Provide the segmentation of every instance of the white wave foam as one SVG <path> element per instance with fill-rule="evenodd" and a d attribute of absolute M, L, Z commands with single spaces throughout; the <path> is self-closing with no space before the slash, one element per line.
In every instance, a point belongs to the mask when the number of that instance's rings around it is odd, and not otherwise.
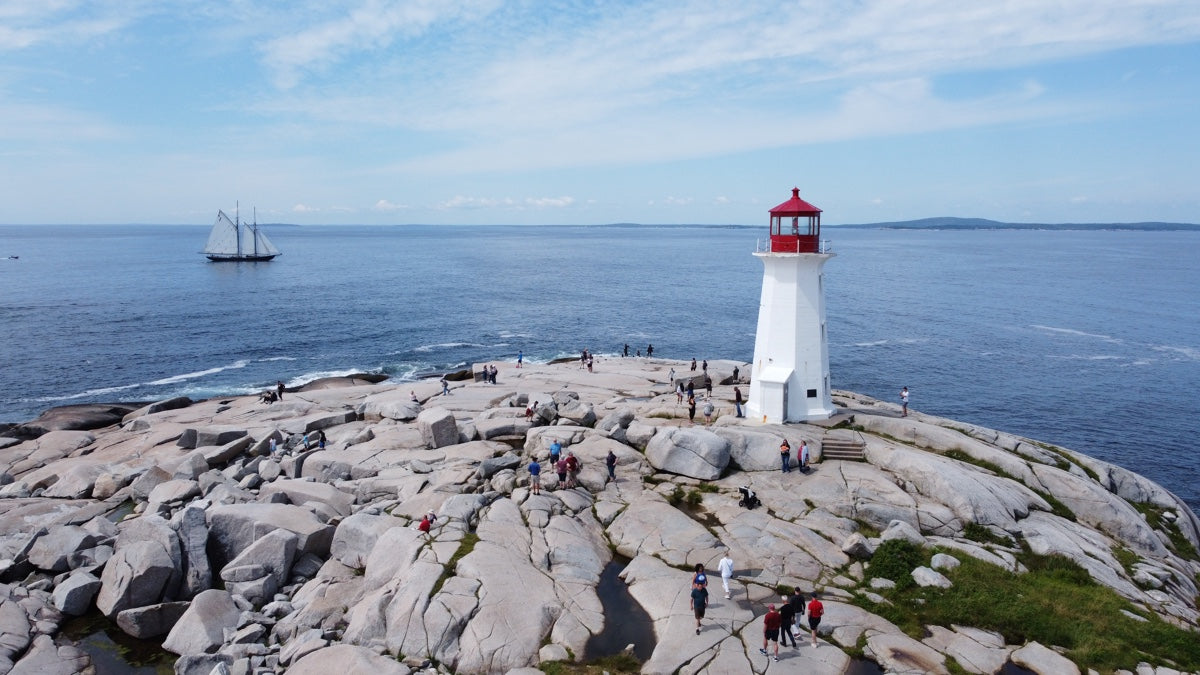
<path fill-rule="evenodd" d="M 442 343 L 427 345 L 423 345 L 413 348 L 412 351 L 425 353 L 440 349 L 449 349 L 463 347 L 485 347 L 485 345 L 475 343 L 457 342 Z"/>
<path fill-rule="evenodd" d="M 1122 343 L 1122 340 L 1107 335 L 1090 333 L 1074 329 L 1048 326 L 1034 324 L 1029 327 L 1039 330 L 1052 333 L 1094 338 L 1115 343 Z"/>
<path fill-rule="evenodd" d="M 887 344 L 890 340 L 885 339 L 881 340 L 853 343 L 852 346 L 859 347 L 868 347 L 881 346 Z"/>
<path fill-rule="evenodd" d="M 335 370 L 315 371 L 296 376 L 288 380 L 284 385 L 288 387 L 294 387 L 303 385 L 318 379 L 341 377 L 347 377 L 354 374 L 363 373 L 365 369 L 349 369 L 347 370 Z"/>
<path fill-rule="evenodd" d="M 285 356 L 279 356 L 277 357 L 271 357 L 257 360 L 260 362 L 289 361 L 294 361 L 299 360 L 295 357 Z"/>
<path fill-rule="evenodd" d="M 138 384 L 125 385 L 108 387 L 93 389 L 74 394 L 56 396 L 38 397 L 30 399 L 21 399 L 40 403 L 72 400 L 92 397 L 104 395 L 112 393 L 134 389 L 144 385 Z"/>
<path fill-rule="evenodd" d="M 1158 352 L 1163 352 L 1181 356 L 1191 360 L 1200 360 L 1200 349 L 1189 347 L 1185 347 L 1165 345 L 1151 345 L 1151 349 Z"/>
<path fill-rule="evenodd" d="M 1126 357 L 1113 355 L 1086 355 L 1073 354 L 1069 355 L 1050 355 L 1048 358 L 1054 359 L 1067 360 L 1103 361 L 1108 360 L 1121 360 Z"/>
<path fill-rule="evenodd" d="M 245 360 L 239 360 L 228 366 L 221 366 L 199 371 L 177 375 L 145 383 L 148 386 L 160 386 L 173 384 L 214 374 L 228 370 L 243 368 L 247 366 L 249 362 Z"/>

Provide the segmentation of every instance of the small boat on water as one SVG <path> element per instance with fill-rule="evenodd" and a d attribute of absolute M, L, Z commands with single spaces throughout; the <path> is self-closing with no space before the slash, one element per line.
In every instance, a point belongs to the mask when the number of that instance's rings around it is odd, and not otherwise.
<path fill-rule="evenodd" d="M 239 214 L 235 210 L 235 219 L 231 219 L 219 209 L 217 217 L 203 253 L 212 261 L 216 262 L 261 261 L 269 261 L 282 253 L 270 241 L 264 232 L 258 229 L 255 216 L 253 224 L 241 222 Z"/>

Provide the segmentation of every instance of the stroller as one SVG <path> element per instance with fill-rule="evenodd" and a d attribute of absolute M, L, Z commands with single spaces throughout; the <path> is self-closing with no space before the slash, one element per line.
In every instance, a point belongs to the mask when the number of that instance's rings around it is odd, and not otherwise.
<path fill-rule="evenodd" d="M 741 498 L 737 504 L 748 509 L 753 509 L 756 507 L 761 505 L 761 501 L 757 498 L 756 493 L 747 486 L 741 486 L 737 489 L 741 494 Z"/>

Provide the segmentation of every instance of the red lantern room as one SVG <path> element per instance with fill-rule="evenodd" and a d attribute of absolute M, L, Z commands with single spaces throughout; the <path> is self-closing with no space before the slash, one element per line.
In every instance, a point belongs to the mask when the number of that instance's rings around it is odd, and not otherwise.
<path fill-rule="evenodd" d="M 770 210 L 770 252 L 775 253 L 820 253 L 820 218 L 821 210 L 800 198 L 798 188 L 792 188 L 792 198 Z"/>

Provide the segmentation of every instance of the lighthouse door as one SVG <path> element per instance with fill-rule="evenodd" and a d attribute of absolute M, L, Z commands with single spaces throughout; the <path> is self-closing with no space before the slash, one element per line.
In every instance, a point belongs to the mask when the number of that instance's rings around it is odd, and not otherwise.
<path fill-rule="evenodd" d="M 782 388 L 782 411 L 781 420 L 784 422 L 789 421 L 790 415 L 788 400 L 789 384 L 784 381 Z"/>

